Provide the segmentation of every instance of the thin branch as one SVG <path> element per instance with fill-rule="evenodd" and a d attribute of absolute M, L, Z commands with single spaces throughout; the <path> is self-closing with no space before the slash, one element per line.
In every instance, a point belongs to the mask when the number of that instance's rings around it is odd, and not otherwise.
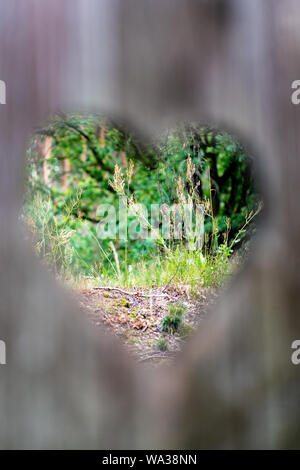
<path fill-rule="evenodd" d="M 65 119 L 65 123 L 69 128 L 78 133 L 83 137 L 84 137 L 87 142 L 89 147 L 96 159 L 100 167 L 104 170 L 108 172 L 112 172 L 112 168 L 105 164 L 102 159 L 96 146 L 93 142 L 92 140 L 86 132 L 82 130 L 82 128 L 66 120 Z"/>
<path fill-rule="evenodd" d="M 162 292 L 166 292 L 165 291 L 171 283 L 176 276 L 179 269 L 180 263 L 178 263 L 176 268 L 175 272 L 166 284 L 163 289 Z"/>
<path fill-rule="evenodd" d="M 138 362 L 142 362 L 153 359 L 168 359 L 173 358 L 177 355 L 175 354 L 164 354 L 158 353 L 160 354 L 155 354 L 149 355 L 145 357 L 140 358 L 138 361 Z"/>
<path fill-rule="evenodd" d="M 123 294 L 131 296 L 137 296 L 149 298 L 154 297 L 171 297 L 167 294 L 162 294 L 164 293 L 158 294 L 143 294 L 139 292 L 132 292 L 126 291 L 122 289 L 116 287 L 104 286 L 98 286 L 96 287 L 92 287 L 92 289 L 97 290 L 110 290 L 117 291 Z"/>

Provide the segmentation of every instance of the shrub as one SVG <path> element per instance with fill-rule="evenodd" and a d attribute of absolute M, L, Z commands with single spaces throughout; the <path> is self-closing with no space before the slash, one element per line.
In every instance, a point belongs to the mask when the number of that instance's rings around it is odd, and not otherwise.
<path fill-rule="evenodd" d="M 182 323 L 183 315 L 186 310 L 186 308 L 183 304 L 179 303 L 177 304 L 169 304 L 168 309 L 169 307 L 169 311 L 167 315 L 162 319 L 161 326 L 161 330 L 164 332 L 171 333 L 175 333 L 180 327 Z"/>
<path fill-rule="evenodd" d="M 168 350 L 168 340 L 163 336 L 162 336 L 157 340 L 156 344 L 156 348 L 160 351 L 164 352 Z"/>

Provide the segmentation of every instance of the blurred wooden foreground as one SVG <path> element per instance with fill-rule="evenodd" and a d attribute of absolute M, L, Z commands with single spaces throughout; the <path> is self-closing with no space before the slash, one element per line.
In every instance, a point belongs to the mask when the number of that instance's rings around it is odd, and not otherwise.
<path fill-rule="evenodd" d="M 214 1 L 196 0 L 112 0 L 43 0 L 9 0 L 0 5 L 0 79 L 6 82 L 6 104 L 0 105 L 0 337 L 7 345 L 7 365 L 0 365 L 0 448 L 215 448 L 267 448 L 300 447 L 300 368 L 291 363 L 291 343 L 300 337 L 300 292 L 299 257 L 300 253 L 299 180 L 300 109 L 291 103 L 291 82 L 300 78 L 300 4 L 295 0 L 243 0 Z M 236 134 L 256 156 L 258 176 L 265 199 L 265 217 L 249 263 L 224 296 L 208 321 L 172 367 L 166 371 L 146 372 L 131 363 L 116 341 L 95 331 L 77 311 L 69 296 L 35 260 L 18 224 L 18 210 L 22 201 L 22 174 L 26 143 L 30 133 L 53 112 L 86 110 L 119 116 L 147 138 L 174 120 L 191 119 L 219 126 Z"/>

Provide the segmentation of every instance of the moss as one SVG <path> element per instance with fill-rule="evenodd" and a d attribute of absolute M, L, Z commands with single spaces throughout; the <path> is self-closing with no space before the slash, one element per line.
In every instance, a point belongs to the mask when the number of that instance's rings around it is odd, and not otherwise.
<path fill-rule="evenodd" d="M 130 306 L 130 302 L 128 300 L 121 298 L 117 299 L 116 299 L 111 303 L 115 306 L 124 307 L 129 308 Z"/>
<path fill-rule="evenodd" d="M 109 294 L 111 293 L 103 292 L 102 295 L 103 297 L 108 298 L 113 298 L 113 295 Z"/>
<path fill-rule="evenodd" d="M 130 318 L 135 320 L 137 318 L 137 314 L 130 314 L 129 317 Z"/>
<path fill-rule="evenodd" d="M 132 336 L 130 337 L 128 337 L 128 344 L 131 345 L 136 345 L 134 344 L 138 343 L 138 339 L 136 337 Z"/>

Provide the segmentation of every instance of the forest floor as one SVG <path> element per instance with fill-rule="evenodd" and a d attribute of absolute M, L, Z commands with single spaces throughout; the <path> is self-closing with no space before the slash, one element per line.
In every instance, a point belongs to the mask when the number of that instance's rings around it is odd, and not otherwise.
<path fill-rule="evenodd" d="M 221 289 L 213 288 L 202 288 L 197 298 L 191 298 L 188 292 L 181 286 L 170 286 L 166 288 L 155 288 L 151 289 L 141 288 L 132 289 L 104 287 L 97 288 L 83 288 L 78 290 L 80 306 L 81 310 L 92 322 L 97 327 L 105 327 L 105 331 L 112 331 L 122 342 L 126 344 L 130 352 L 138 361 L 153 365 L 171 361 L 187 339 L 200 325 L 205 319 L 211 305 L 217 298 Z M 174 333 L 162 333 L 161 328 L 162 319 L 168 314 L 169 304 L 183 305 L 186 310 L 184 314 L 180 328 Z M 162 342 L 167 350 L 161 350 L 160 344 Z"/>

